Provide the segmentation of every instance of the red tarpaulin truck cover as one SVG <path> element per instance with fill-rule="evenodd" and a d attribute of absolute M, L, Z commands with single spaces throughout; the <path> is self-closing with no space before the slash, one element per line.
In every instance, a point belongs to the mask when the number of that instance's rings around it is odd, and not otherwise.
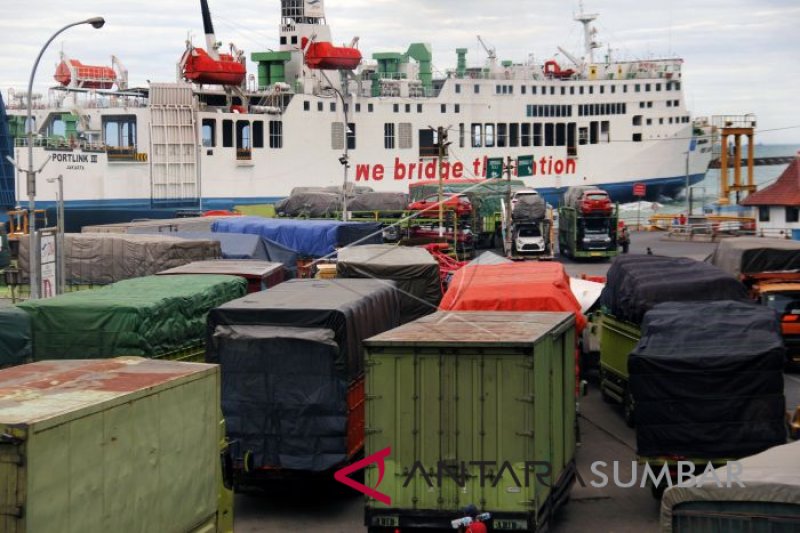
<path fill-rule="evenodd" d="M 459 270 L 455 275 L 440 305 L 440 310 L 447 311 L 570 311 L 575 313 L 577 329 L 579 333 L 587 323 L 580 306 L 570 288 L 569 278 L 564 269 L 562 264 L 553 262 L 519 262 L 519 263 L 488 265 L 477 265 Z"/>

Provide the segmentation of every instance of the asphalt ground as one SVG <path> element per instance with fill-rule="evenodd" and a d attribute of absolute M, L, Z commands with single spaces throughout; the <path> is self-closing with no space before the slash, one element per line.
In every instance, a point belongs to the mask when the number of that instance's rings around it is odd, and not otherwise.
<path fill-rule="evenodd" d="M 649 489 L 638 486 L 625 489 L 611 485 L 605 488 L 595 488 L 589 483 L 596 479 L 590 468 L 595 461 L 620 462 L 618 477 L 622 483 L 631 479 L 635 461 L 635 432 L 624 424 L 620 408 L 602 401 L 595 379 L 590 376 L 587 396 L 581 398 L 579 422 L 581 441 L 577 454 L 577 470 L 585 485 L 578 482 L 572 489 L 570 501 L 555 515 L 551 531 L 562 533 L 579 531 L 656 533 L 659 529 L 659 502 L 653 498 Z M 322 482 L 300 482 L 292 484 L 276 484 L 264 492 L 236 495 L 235 528 L 237 532 L 285 532 L 320 531 L 342 533 L 364 531 L 363 518 L 364 497 L 328 479 Z M 633 232 L 630 253 L 646 253 L 648 247 L 657 255 L 682 256 L 702 260 L 712 252 L 715 245 L 707 243 L 663 241 L 661 233 Z M 566 259 L 562 261 L 570 275 L 606 275 L 610 262 L 577 262 Z M 800 374 L 786 374 L 785 387 L 788 406 L 800 406 Z M 609 467 L 609 478 L 613 475 Z"/>

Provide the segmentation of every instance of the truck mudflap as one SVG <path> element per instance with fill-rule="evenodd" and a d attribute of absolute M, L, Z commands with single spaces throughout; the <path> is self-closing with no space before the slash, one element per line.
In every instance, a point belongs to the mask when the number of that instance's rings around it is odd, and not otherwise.
<path fill-rule="evenodd" d="M 569 500 L 570 492 L 576 478 L 576 466 L 573 459 L 564 469 L 559 479 L 553 487 L 549 495 L 538 512 L 495 512 L 490 509 L 482 510 L 492 514 L 488 524 L 490 531 L 543 531 L 548 528 L 557 510 Z M 373 509 L 368 505 L 365 509 L 365 523 L 370 533 L 379 533 L 401 531 L 408 529 L 452 529 L 451 521 L 459 516 L 460 508 L 447 511 L 416 509 L 405 509 L 389 508 Z M 464 507 L 470 503 L 465 501 Z"/>

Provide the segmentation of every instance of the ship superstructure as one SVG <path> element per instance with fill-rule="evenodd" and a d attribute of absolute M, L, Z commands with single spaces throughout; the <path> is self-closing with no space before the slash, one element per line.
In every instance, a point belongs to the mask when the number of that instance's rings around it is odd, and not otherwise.
<path fill-rule="evenodd" d="M 456 49 L 455 68 L 434 77 L 430 44 L 413 42 L 405 51 L 378 51 L 363 59 L 357 36 L 345 44 L 334 44 L 322 0 L 281 0 L 280 49 L 250 54 L 258 73 L 243 74 L 243 52 L 231 45 L 231 54 L 219 53 L 206 2 L 202 1 L 207 48 L 197 50 L 190 42 L 178 65 L 178 81 L 137 88 L 118 84 L 122 76 L 108 77 L 118 88 L 79 86 L 80 69 L 74 69 L 69 82 L 34 100 L 35 167 L 50 159 L 39 180 L 38 201 L 54 203 L 56 189 L 45 178 L 63 174 L 67 209 L 113 210 L 119 214 L 143 216 L 153 210 L 228 209 L 235 205 L 267 203 L 288 195 L 294 187 L 343 186 L 342 160 L 348 165 L 348 183 L 388 191 L 407 191 L 410 182 L 438 178 L 436 126 L 449 127 L 450 148 L 443 175 L 450 180 L 485 178 L 488 158 L 534 155 L 534 175 L 524 180 L 555 204 L 557 194 L 572 185 L 601 185 L 619 202 L 631 197 L 633 183 L 647 183 L 648 198 L 671 195 L 703 178 L 711 156 L 708 129 L 689 115 L 684 97 L 681 58 L 616 62 L 609 53 L 598 59 L 594 14 L 575 15 L 584 28 L 585 46 L 579 57 L 561 49 L 570 64 L 499 61 L 493 49 L 483 66 L 468 67 L 467 49 Z M 18 163 L 27 166 L 24 109 L 32 95 L 11 92 L 8 96 L 9 124 Z M 1 191 L 0 198 L 25 198 L 25 179 L 17 179 L 14 191 Z M 214 61 L 223 61 L 221 78 L 197 76 L 198 68 L 216 69 Z"/>

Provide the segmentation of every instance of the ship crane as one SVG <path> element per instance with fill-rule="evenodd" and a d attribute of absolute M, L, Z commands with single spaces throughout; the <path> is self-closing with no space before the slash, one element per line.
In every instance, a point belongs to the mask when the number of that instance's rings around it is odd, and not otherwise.
<path fill-rule="evenodd" d="M 496 49 L 493 47 L 489 47 L 481 37 L 480 35 L 476 35 L 479 42 L 488 55 L 488 59 L 491 70 L 494 71 L 497 61 Z"/>

